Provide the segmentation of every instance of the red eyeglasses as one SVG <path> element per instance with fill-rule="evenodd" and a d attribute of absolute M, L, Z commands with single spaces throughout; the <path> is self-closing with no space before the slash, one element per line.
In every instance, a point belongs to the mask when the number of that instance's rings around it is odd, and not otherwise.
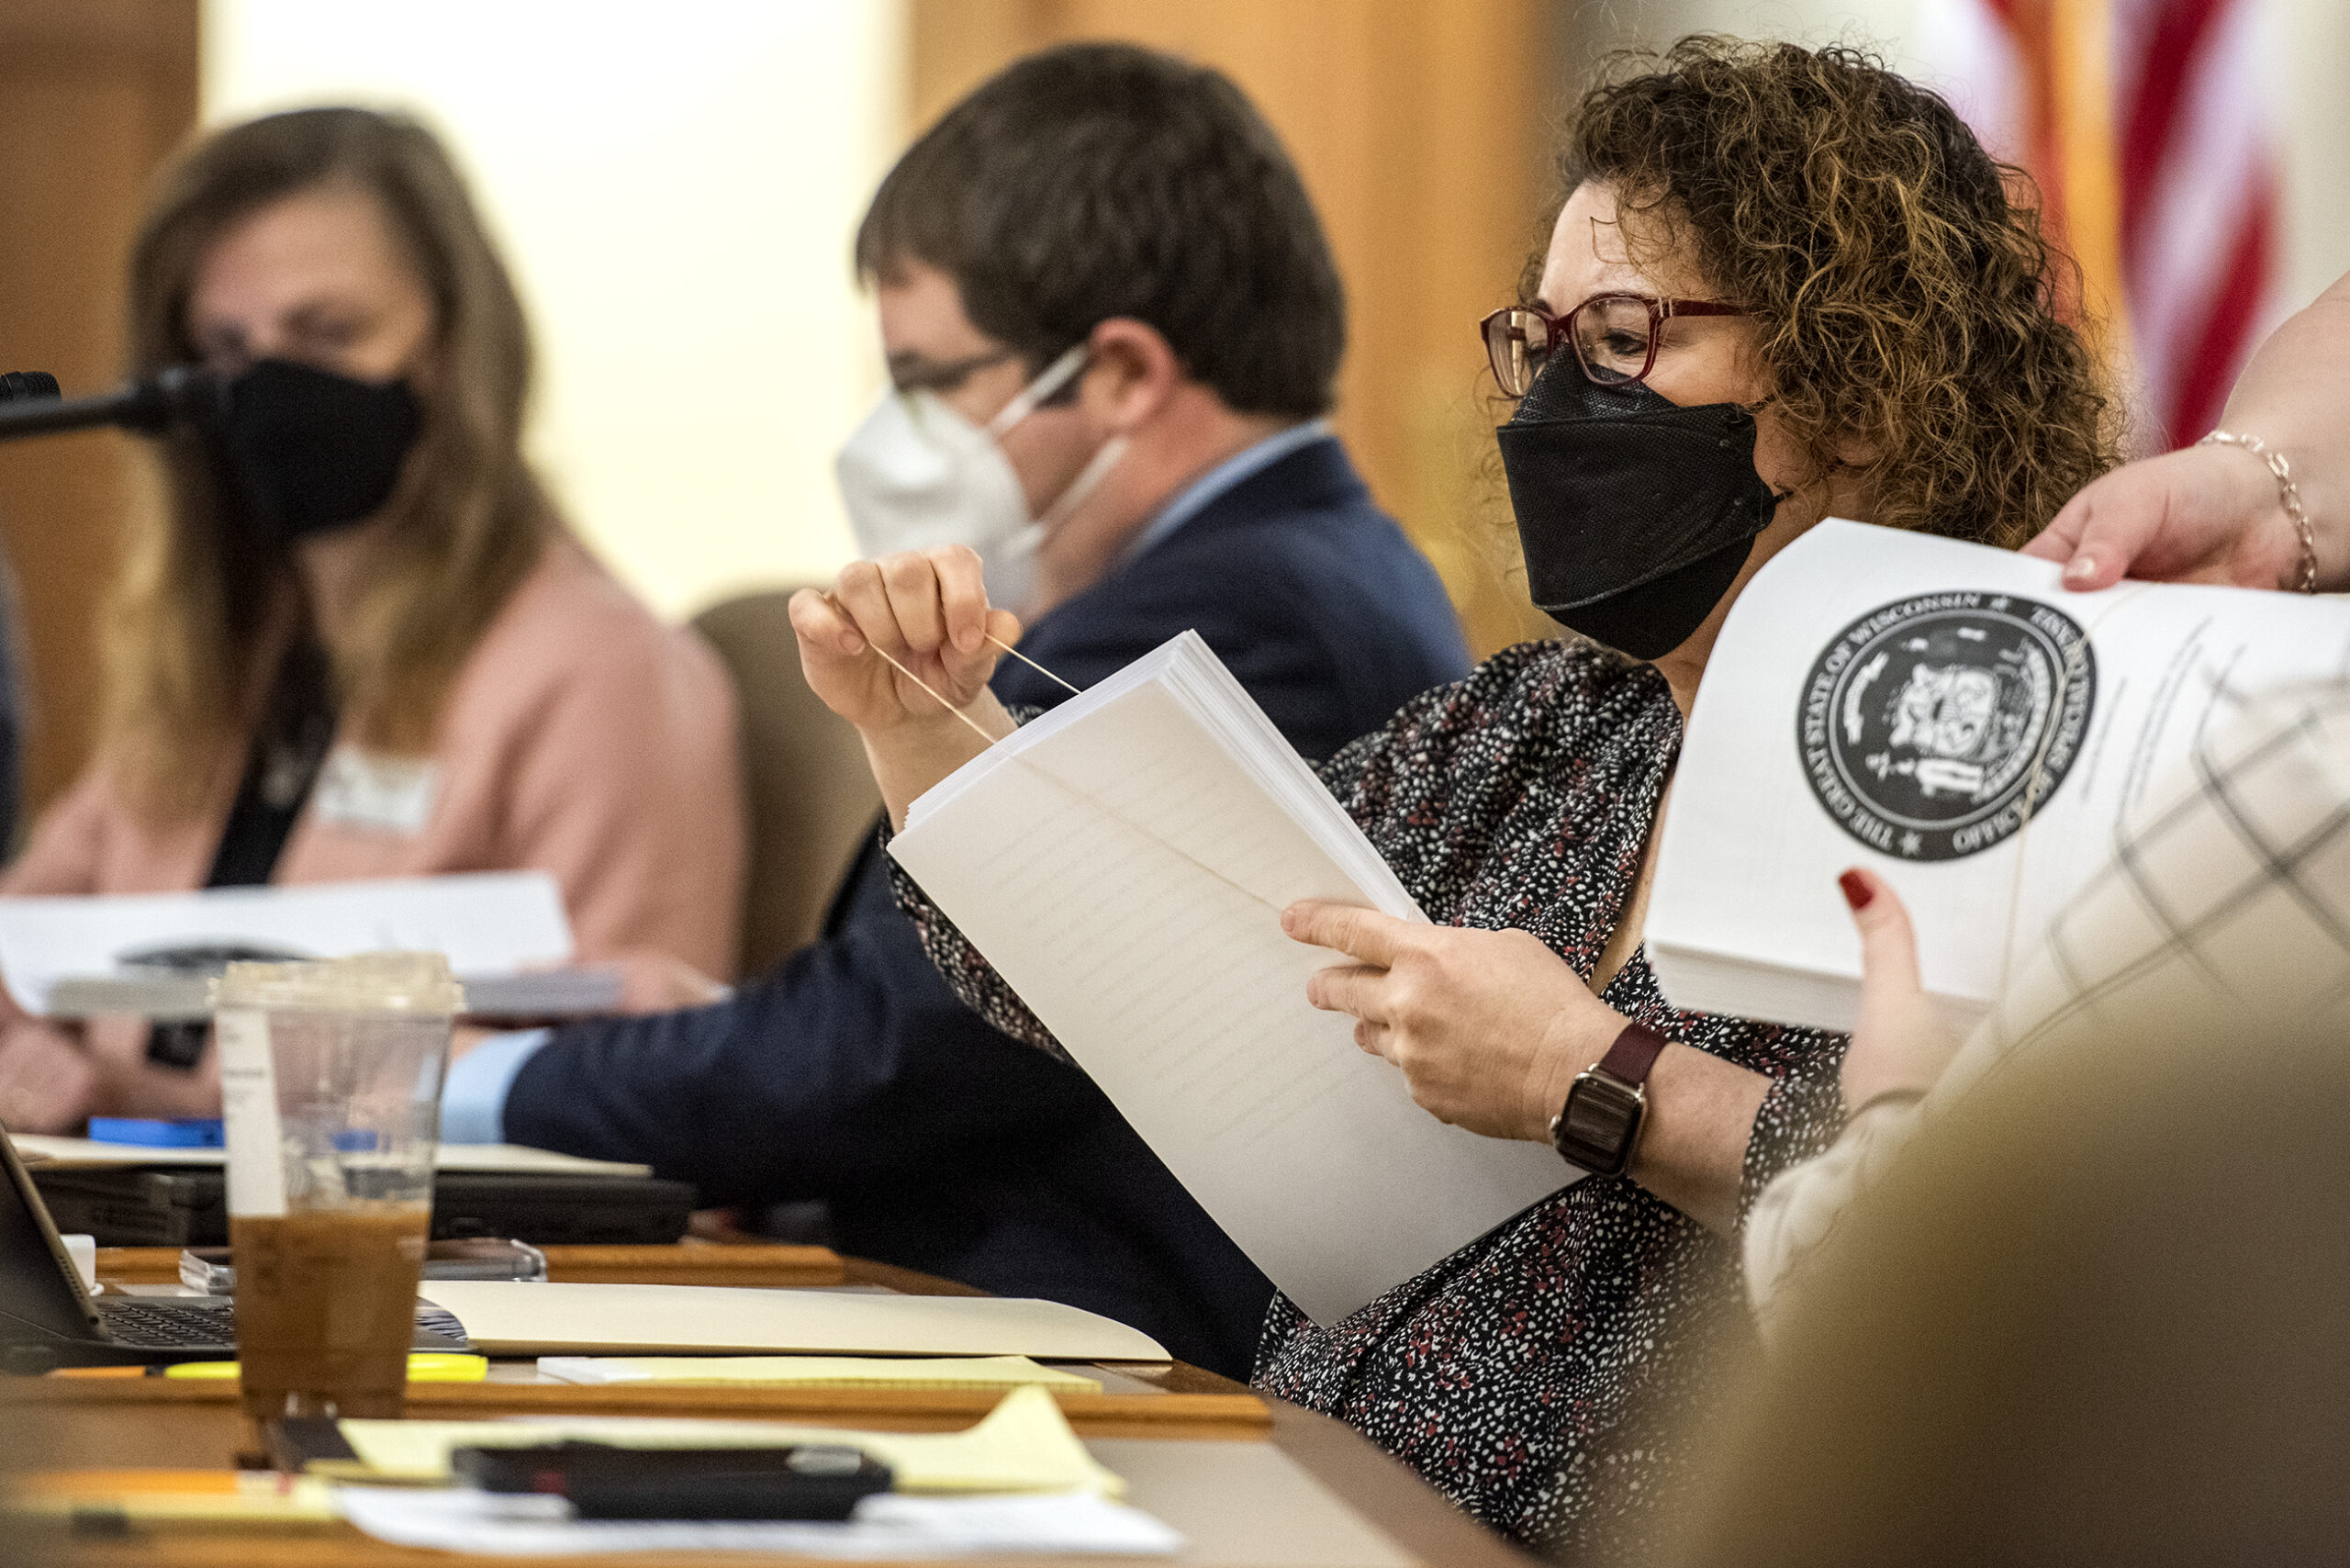
<path fill-rule="evenodd" d="M 1479 330 L 1494 375 L 1505 396 L 1523 398 L 1562 339 L 1571 343 L 1587 375 L 1605 386 L 1643 381 L 1655 366 L 1661 323 L 1674 317 L 1741 316 L 1751 314 L 1746 307 L 1718 302 L 1664 299 L 1632 294 L 1606 294 L 1587 299 L 1561 319 L 1536 305 L 1515 305 L 1496 310 L 1482 320 Z"/>

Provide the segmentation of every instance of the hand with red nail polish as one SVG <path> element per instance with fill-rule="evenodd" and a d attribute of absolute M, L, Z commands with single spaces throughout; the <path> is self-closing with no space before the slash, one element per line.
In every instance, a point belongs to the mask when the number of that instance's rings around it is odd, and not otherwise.
<path fill-rule="evenodd" d="M 1889 1092 L 1930 1089 L 1955 1053 L 1962 1036 L 1922 989 L 1914 932 L 1904 903 L 1888 884 L 1873 873 L 1854 867 L 1840 875 L 1837 881 L 1861 936 L 1863 976 L 1859 1020 L 1841 1068 L 1841 1092 L 1848 1114 Z"/>

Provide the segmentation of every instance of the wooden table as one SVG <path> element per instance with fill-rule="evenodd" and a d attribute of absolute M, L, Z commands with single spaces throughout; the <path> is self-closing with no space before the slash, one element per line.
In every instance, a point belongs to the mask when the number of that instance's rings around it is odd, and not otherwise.
<path fill-rule="evenodd" d="M 1163 1368 L 1115 1365 L 1096 1369 L 1103 1392 L 1056 1394 L 1073 1427 L 1102 1461 L 1131 1482 L 1134 1501 L 1183 1532 L 1192 1545 L 1173 1562 L 1207 1568 L 1412 1568 L 1425 1563 L 1498 1568 L 1530 1561 L 1474 1523 L 1352 1429 L 1197 1368 L 1177 1362 Z M 0 1419 L 17 1461 L 51 1468 L 230 1467 L 252 1442 L 231 1383 L 54 1377 L 0 1382 Z M 986 1391 L 592 1387 L 539 1382 L 528 1361 L 498 1364 L 486 1383 L 412 1385 L 408 1406 L 418 1417 L 448 1419 L 529 1414 L 706 1416 L 911 1430 L 957 1430 L 993 1405 Z M 976 1294 L 946 1282 L 810 1248 L 685 1245 L 670 1248 L 547 1248 L 551 1278 L 573 1281 L 880 1288 L 913 1294 Z M 402 1568 L 471 1559 L 380 1544 L 339 1523 L 309 1531 L 192 1530 L 72 1543 L 64 1561 L 91 1568 Z M 110 1283 L 164 1283 L 175 1279 L 175 1249 L 102 1249 L 98 1273 Z M 761 1560 L 732 1553 L 691 1556 L 635 1554 L 561 1560 L 619 1568 Z M 1028 1562 L 1071 1568 L 1093 1559 L 988 1557 L 986 1564 Z"/>

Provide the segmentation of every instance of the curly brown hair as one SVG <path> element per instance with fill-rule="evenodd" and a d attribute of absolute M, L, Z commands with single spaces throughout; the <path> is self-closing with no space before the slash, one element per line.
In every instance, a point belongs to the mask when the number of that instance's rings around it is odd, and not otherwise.
<path fill-rule="evenodd" d="M 1818 50 L 1700 35 L 1684 39 L 1663 54 L 1617 55 L 1572 115 L 1560 164 L 1565 193 L 1590 180 L 1613 186 L 1621 210 L 1654 213 L 1673 238 L 1690 243 L 1711 285 L 1752 311 L 1782 420 L 1824 473 L 1848 440 L 1876 454 L 1866 466 L 1878 523 L 2009 546 L 2023 543 L 2085 483 L 2120 460 L 2118 409 L 2097 355 L 2063 316 L 2064 301 L 2078 297 L 2076 269 L 2043 234 L 2028 176 L 1994 160 L 1944 100 L 1850 46 Z"/>

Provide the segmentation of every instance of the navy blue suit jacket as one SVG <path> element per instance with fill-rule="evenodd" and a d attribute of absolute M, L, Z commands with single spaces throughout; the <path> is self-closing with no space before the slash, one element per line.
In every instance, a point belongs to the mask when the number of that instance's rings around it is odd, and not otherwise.
<path fill-rule="evenodd" d="M 848 873 L 820 939 L 722 1004 L 689 1012 L 577 1024 L 559 1031 L 516 1075 L 503 1114 L 510 1140 L 587 1156 L 650 1163 L 660 1175 L 693 1182 L 711 1204 L 826 1199 L 841 1249 L 1008 1294 L 1048 1297 L 1100 1312 L 1150 1332 L 1181 1360 L 1245 1378 L 1272 1289 L 1082 1073 L 996 1033 L 959 1003 L 928 961 L 890 893 L 877 841 Z M 1304 446 L 1219 496 L 1169 536 L 1039 621 L 1022 651 L 1080 688 L 1109 675 L 1186 628 L 1196 629 L 1301 753 L 1317 759 L 1384 722 L 1410 695 L 1465 675 L 1468 656 L 1438 578 L 1391 520 L 1378 510 L 1335 440 Z M 1022 663 L 1004 659 L 994 684 L 1007 704 L 1049 706 L 1068 694 Z"/>

